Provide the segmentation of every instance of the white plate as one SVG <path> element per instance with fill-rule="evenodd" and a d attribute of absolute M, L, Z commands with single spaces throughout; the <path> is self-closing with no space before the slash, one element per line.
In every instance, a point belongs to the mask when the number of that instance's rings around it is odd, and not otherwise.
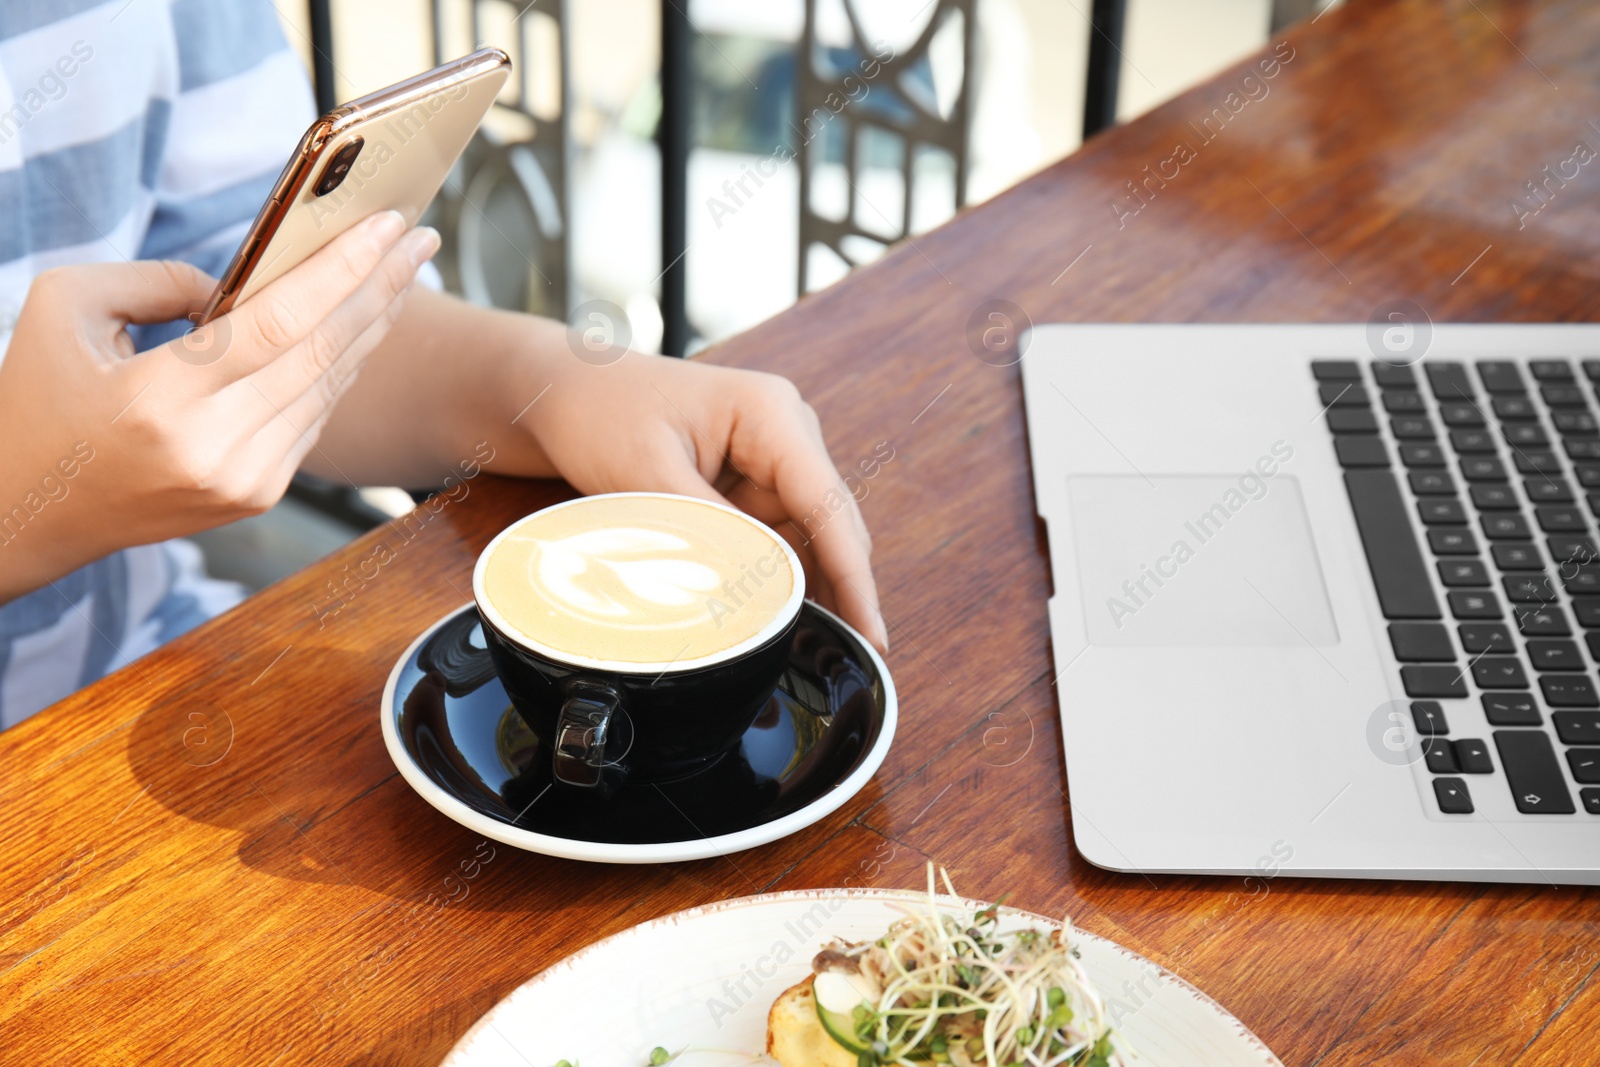
<path fill-rule="evenodd" d="M 728 900 L 645 923 L 601 941 L 553 965 L 508 995 L 472 1027 L 446 1058 L 443 1067 L 551 1067 L 564 1058 L 578 1067 L 646 1067 L 652 1047 L 684 1051 L 673 1067 L 735 1067 L 771 1063 L 764 1056 L 767 1012 L 777 995 L 809 974 L 811 957 L 833 936 L 859 941 L 879 937 L 901 913 L 894 905 L 926 899 L 903 891 L 833 889 L 772 894 Z M 1078 931 L 1082 962 L 1141 1067 L 1282 1067 L 1279 1059 L 1241 1023 L 1195 987 L 1115 943 Z M 1058 926 L 1051 919 L 1002 907 L 1002 928 Z M 980 909 L 980 902 L 941 898 L 941 905 L 956 912 Z"/>

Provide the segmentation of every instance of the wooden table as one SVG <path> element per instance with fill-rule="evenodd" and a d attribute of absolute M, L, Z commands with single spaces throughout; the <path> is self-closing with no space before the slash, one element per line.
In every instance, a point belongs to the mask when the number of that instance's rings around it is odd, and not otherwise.
<path fill-rule="evenodd" d="M 1032 506 L 1017 371 L 980 362 L 964 340 L 969 314 L 992 297 L 1016 302 L 1035 320 L 1363 320 L 1381 300 L 1413 298 L 1436 319 L 1590 320 L 1600 278 L 1600 160 L 1581 168 L 1536 216 L 1526 183 L 1566 164 L 1577 142 L 1600 147 L 1600 7 L 1582 0 L 1541 4 L 1497 0 L 1358 2 L 1291 32 L 1277 76 L 1247 85 L 1235 68 L 715 351 L 707 359 L 791 374 L 820 409 L 842 469 L 889 440 L 895 452 L 866 497 L 902 705 L 901 733 L 877 779 L 834 816 L 786 841 L 727 858 L 652 868 L 589 866 L 499 849 L 475 867 L 478 839 L 428 808 L 398 777 L 380 741 L 376 706 L 389 666 L 420 628 L 467 599 L 474 555 L 509 520 L 563 495 L 561 486 L 480 479 L 321 625 L 315 610 L 383 530 L 0 737 L 0 1059 L 7 1063 L 435 1063 L 481 1012 L 527 977 L 589 941 L 687 906 L 759 891 L 833 885 L 915 886 L 926 856 L 948 865 L 961 891 L 1075 919 L 1197 982 L 1294 1064 L 1595 1064 L 1600 1023 L 1600 894 L 1571 888 L 1114 875 L 1089 866 L 1072 848 L 1045 610 L 1050 574 Z M 1196 152 L 1131 218 L 1110 207 L 1182 142 Z M 468 896 L 420 921 L 413 905 L 471 867 Z M 1209 144 L 1195 131 L 1236 90 L 1245 101 Z"/>

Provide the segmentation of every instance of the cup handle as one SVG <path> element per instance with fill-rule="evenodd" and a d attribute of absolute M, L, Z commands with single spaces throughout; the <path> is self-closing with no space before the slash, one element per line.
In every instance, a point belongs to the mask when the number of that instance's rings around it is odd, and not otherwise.
<path fill-rule="evenodd" d="M 553 759 L 553 773 L 557 781 L 577 787 L 592 788 L 600 785 L 605 761 L 606 744 L 613 717 L 620 705 L 620 694 L 608 687 L 589 685 L 573 686 L 561 710 L 557 725 Z"/>

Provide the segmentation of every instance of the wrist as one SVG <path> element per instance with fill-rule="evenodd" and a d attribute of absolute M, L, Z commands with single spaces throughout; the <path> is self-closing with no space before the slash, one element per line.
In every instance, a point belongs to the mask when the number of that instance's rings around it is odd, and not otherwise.
<path fill-rule="evenodd" d="M 495 472 L 529 477 L 561 477 L 560 473 L 546 452 L 543 431 L 549 423 L 552 409 L 565 403 L 578 383 L 575 372 L 587 368 L 574 357 L 567 344 L 567 330 L 561 322 L 536 316 L 508 313 L 504 317 L 508 332 L 503 357 L 495 362 L 499 376 L 491 391 L 495 407 L 492 425 L 506 428 L 504 447 L 496 440 L 496 458 L 487 467 Z"/>

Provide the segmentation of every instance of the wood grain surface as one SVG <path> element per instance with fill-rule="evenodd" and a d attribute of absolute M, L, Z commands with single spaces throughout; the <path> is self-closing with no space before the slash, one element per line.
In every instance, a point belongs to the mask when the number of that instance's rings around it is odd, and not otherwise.
<path fill-rule="evenodd" d="M 1600 304 L 1600 160 L 1538 201 L 1527 186 L 1600 137 L 1600 6 L 1584 1 L 1358 0 L 1288 34 L 1270 79 L 1258 65 L 1271 49 L 1143 117 L 704 357 L 793 376 L 822 414 L 835 460 L 848 469 L 887 440 L 895 449 L 865 498 L 901 700 L 901 731 L 877 779 L 833 817 L 782 842 L 726 858 L 657 867 L 586 866 L 493 847 L 432 811 L 398 777 L 379 736 L 377 704 L 390 665 L 420 629 L 468 598 L 474 555 L 508 521 L 571 492 L 559 485 L 476 478 L 466 498 L 447 504 L 332 616 L 315 609 L 388 531 L 383 529 L 0 737 L 0 1061 L 9 1064 L 432 1064 L 498 998 L 553 961 L 595 939 L 680 908 L 765 890 L 850 884 L 917 885 L 925 857 L 946 863 L 961 891 L 1075 919 L 1180 973 L 1234 1012 L 1291 1064 L 1594 1064 L 1600 1020 L 1600 893 L 1564 887 L 1121 876 L 1091 867 L 1072 847 L 1045 612 L 1051 577 L 1032 503 L 1017 370 L 980 361 L 968 343 L 968 318 L 993 298 L 1018 304 L 1032 320 L 1360 321 L 1390 298 L 1415 299 L 1436 320 L 1591 320 Z M 416 908 L 446 878 L 472 869 L 468 894 L 440 910 Z M 1176 177 L 1129 192 L 1188 144 Z"/>

